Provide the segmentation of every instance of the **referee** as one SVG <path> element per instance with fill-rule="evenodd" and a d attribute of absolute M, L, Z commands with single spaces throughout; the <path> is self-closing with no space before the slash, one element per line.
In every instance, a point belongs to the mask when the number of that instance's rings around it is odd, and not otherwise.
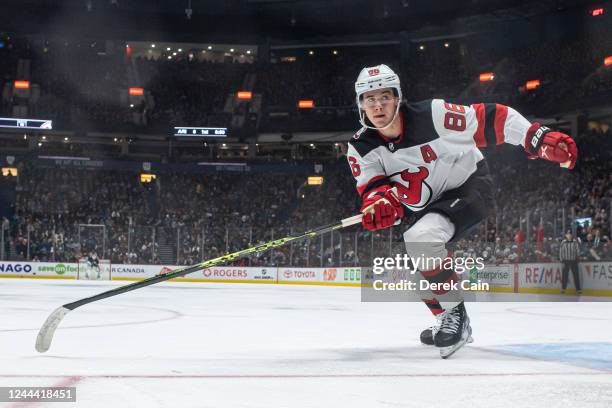
<path fill-rule="evenodd" d="M 579 245 L 577 241 L 573 239 L 573 234 L 569 231 L 565 234 L 565 238 L 560 245 L 560 249 L 559 258 L 563 265 L 562 274 L 562 289 L 561 293 L 564 294 L 567 287 L 569 271 L 571 269 L 576 290 L 578 295 L 582 294 L 580 283 L 578 264 L 579 254 Z"/>

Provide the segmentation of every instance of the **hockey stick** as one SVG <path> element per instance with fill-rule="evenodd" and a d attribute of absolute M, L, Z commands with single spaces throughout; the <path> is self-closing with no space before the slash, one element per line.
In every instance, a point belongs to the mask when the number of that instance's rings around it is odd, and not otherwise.
<path fill-rule="evenodd" d="M 237 259 L 242 256 L 265 251 L 307 238 L 313 238 L 323 234 L 350 226 L 361 222 L 362 213 L 352 217 L 346 218 L 337 223 L 320 227 L 297 236 L 291 236 L 275 240 L 216 258 L 191 266 L 176 269 L 167 273 L 159 274 L 149 278 L 123 286 L 61 306 L 52 312 L 42 326 L 37 336 L 35 347 L 38 352 L 43 353 L 49 349 L 55 332 L 65 315 L 71 311 L 83 305 L 114 296 L 171 279 L 187 275 L 194 272 Z"/>

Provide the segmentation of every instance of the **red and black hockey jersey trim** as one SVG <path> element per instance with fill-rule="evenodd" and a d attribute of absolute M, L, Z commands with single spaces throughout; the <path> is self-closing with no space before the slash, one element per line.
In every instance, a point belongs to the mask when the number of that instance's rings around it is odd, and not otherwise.
<path fill-rule="evenodd" d="M 506 121 L 508 114 L 508 107 L 504 105 L 491 103 L 478 103 L 471 106 L 475 110 L 478 127 L 473 137 L 478 148 L 498 145 L 505 142 L 504 132 Z"/>

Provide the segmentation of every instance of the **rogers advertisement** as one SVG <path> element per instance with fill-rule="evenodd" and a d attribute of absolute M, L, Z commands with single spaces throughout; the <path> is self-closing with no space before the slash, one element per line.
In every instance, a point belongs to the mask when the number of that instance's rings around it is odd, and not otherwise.
<path fill-rule="evenodd" d="M 276 282 L 276 268 L 246 267 L 237 267 L 230 266 L 226 267 L 214 267 L 198 272 L 194 273 L 193 278 L 207 280 L 244 281 L 261 281 Z"/>

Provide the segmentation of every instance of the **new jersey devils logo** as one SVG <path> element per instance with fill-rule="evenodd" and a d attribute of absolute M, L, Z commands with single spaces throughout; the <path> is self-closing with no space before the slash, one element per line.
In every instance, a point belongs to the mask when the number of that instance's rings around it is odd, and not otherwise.
<path fill-rule="evenodd" d="M 397 189 L 401 201 L 408 206 L 415 208 L 423 208 L 428 204 L 432 196 L 432 189 L 425 180 L 429 176 L 429 172 L 427 168 L 419 165 L 417 172 L 411 172 L 410 169 L 406 169 L 391 176 L 399 174 L 403 182 L 395 182 L 394 185 Z"/>

